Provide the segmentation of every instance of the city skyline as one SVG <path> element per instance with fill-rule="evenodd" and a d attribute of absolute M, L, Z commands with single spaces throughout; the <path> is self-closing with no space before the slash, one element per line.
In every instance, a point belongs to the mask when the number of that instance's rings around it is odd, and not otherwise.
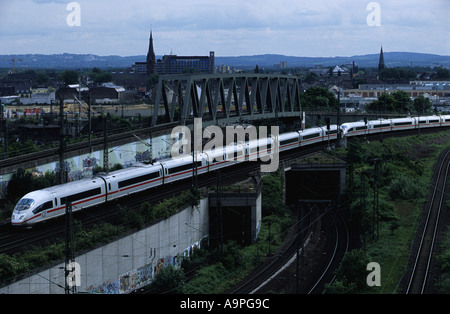
<path fill-rule="evenodd" d="M 140 0 L 123 1 L 81 0 L 74 2 L 79 7 L 68 9 L 69 0 L 19 0 L 0 3 L 1 54 L 50 54 L 67 53 L 130 56 L 147 54 L 149 33 L 152 29 L 156 55 L 174 54 L 183 55 L 205 55 L 214 50 L 217 56 L 230 56 L 268 54 L 280 54 L 292 56 L 317 57 L 349 56 L 379 52 L 382 45 L 385 52 L 402 51 L 450 55 L 449 31 L 446 23 L 450 10 L 450 6 L 445 0 L 419 1 L 363 1 L 357 0 L 301 2 L 286 0 L 276 1 L 270 0 L 241 2 L 234 0 L 216 3 L 198 0 L 188 2 L 175 0 L 170 3 Z M 79 25 L 70 25 L 69 19 L 76 15 Z"/>

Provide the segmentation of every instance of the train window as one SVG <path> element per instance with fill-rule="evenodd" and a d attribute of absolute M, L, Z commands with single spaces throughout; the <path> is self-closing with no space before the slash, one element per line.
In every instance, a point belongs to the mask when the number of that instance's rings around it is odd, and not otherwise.
<path fill-rule="evenodd" d="M 429 123 L 437 123 L 440 121 L 438 120 L 429 120 Z"/>
<path fill-rule="evenodd" d="M 51 209 L 53 206 L 52 201 L 49 201 L 39 206 L 33 210 L 33 213 L 36 214 L 40 212 L 44 211 L 48 209 Z"/>
<path fill-rule="evenodd" d="M 155 172 L 153 173 L 152 173 L 129 179 L 122 181 L 118 183 L 119 188 L 120 188 L 132 185 L 138 183 L 150 180 L 159 177 L 160 173 L 159 172 Z M 111 185 L 110 188 L 111 190 Z"/>
<path fill-rule="evenodd" d="M 67 196 L 60 199 L 61 203 L 61 205 L 64 204 L 66 204 L 67 201 L 72 202 L 73 202 L 90 197 L 100 194 L 101 194 L 101 188 L 96 188 L 90 190 Z"/>
<path fill-rule="evenodd" d="M 410 125 L 412 124 L 412 123 L 410 120 L 409 122 L 404 122 L 396 123 L 393 125 L 397 126 Z"/>
<path fill-rule="evenodd" d="M 316 133 L 312 134 L 303 136 L 303 140 L 310 139 L 317 137 L 320 135 L 319 133 Z"/>
<path fill-rule="evenodd" d="M 193 169 L 193 163 L 190 163 L 188 164 L 168 169 L 169 174 L 171 174 L 184 171 Z M 196 164 L 197 167 L 200 167 L 202 164 L 201 160 L 200 162 L 199 160 Z"/>
<path fill-rule="evenodd" d="M 291 138 L 293 139 L 284 140 L 280 142 L 280 146 L 283 146 L 284 145 L 293 143 L 298 142 L 298 139 L 296 138 Z"/>
<path fill-rule="evenodd" d="M 18 211 L 27 210 L 33 205 L 35 201 L 33 199 L 23 198 L 17 203 L 17 204 L 14 210 Z"/>
<path fill-rule="evenodd" d="M 379 128 L 390 127 L 390 124 L 381 124 L 377 125 L 374 125 L 374 128 Z"/>
<path fill-rule="evenodd" d="M 111 183 L 108 183 L 109 190 L 111 190 Z"/>

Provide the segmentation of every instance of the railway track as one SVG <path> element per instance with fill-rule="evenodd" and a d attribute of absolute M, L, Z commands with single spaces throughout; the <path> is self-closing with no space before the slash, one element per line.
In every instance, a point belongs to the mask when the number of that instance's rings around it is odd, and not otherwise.
<path fill-rule="evenodd" d="M 350 235 L 344 218 L 338 213 L 332 213 L 332 228 L 335 232 L 331 233 L 330 254 L 327 254 L 327 257 L 323 262 L 321 269 L 316 273 L 317 277 L 312 280 L 312 284 L 307 290 L 307 294 L 318 294 L 322 293 L 325 286 L 325 284 L 332 284 L 335 278 L 335 270 L 338 266 L 344 255 L 349 250 L 350 244 Z"/>
<path fill-rule="evenodd" d="M 283 247 L 280 251 L 275 253 L 275 257 L 258 269 L 256 273 L 253 274 L 241 283 L 230 292 L 232 294 L 249 294 L 258 293 L 258 291 L 275 277 L 281 271 L 292 263 L 292 258 L 296 256 L 297 252 L 301 255 L 301 247 L 309 242 L 308 238 L 310 234 L 312 220 L 309 214 L 304 218 L 308 220 L 305 228 L 301 229 L 299 220 L 293 227 L 295 229 L 294 234 L 286 243 L 287 245 Z M 304 243 L 302 245 L 298 240 L 300 236 L 304 239 Z"/>
<path fill-rule="evenodd" d="M 58 158 L 60 149 L 58 146 L 40 151 L 7 158 L 4 156 L 0 156 L 0 168 L 12 167 L 41 159 Z M 158 132 L 164 129 L 170 129 L 177 125 L 176 123 L 171 123 L 156 127 L 144 127 L 129 131 L 115 133 L 109 131 L 107 140 L 108 142 L 108 147 L 114 145 L 114 142 L 119 142 L 127 139 L 134 141 L 136 141 L 135 134 L 150 134 L 153 132 Z M 78 152 L 88 147 L 88 141 L 83 141 L 66 145 L 64 149 L 64 153 Z M 105 140 L 102 133 L 94 133 L 91 142 L 91 146 L 99 149 L 103 148 Z"/>
<path fill-rule="evenodd" d="M 119 201 L 114 201 L 110 203 L 100 205 L 94 208 L 78 211 L 73 213 L 75 219 L 79 220 L 84 226 L 88 226 L 98 223 L 116 219 L 119 214 L 118 204 L 125 206 L 129 210 L 133 210 L 139 208 L 143 202 L 155 203 L 169 197 L 179 194 L 192 186 L 191 178 L 174 182 L 167 185 L 161 186 L 125 197 Z M 35 226 L 28 230 L 24 230 L 21 228 L 12 228 L 11 224 L 0 225 L 0 253 L 6 253 L 10 254 L 21 250 L 25 247 L 48 240 L 53 240 L 59 237 L 63 237 L 65 230 L 65 221 L 63 216 Z M 222 184 L 228 184 L 236 183 L 248 179 L 248 174 L 259 170 L 260 162 L 244 162 L 229 168 L 222 169 Z M 325 145 L 317 145 L 313 146 L 280 153 L 280 161 L 288 162 L 324 149 Z M 217 174 L 214 172 L 201 175 L 198 179 L 198 188 L 207 188 L 217 184 Z"/>
<path fill-rule="evenodd" d="M 425 208 L 423 223 L 418 226 L 416 245 L 412 247 L 410 259 L 412 262 L 411 270 L 407 278 L 407 285 L 405 289 L 405 294 L 424 294 L 432 288 L 432 281 L 430 277 L 434 251 L 437 240 L 440 223 L 441 214 L 446 197 L 446 190 L 450 165 L 450 148 L 449 148 L 441 154 L 436 170 L 434 179 L 432 183 L 432 192 L 430 201 Z"/>
<path fill-rule="evenodd" d="M 9 225 L 0 226 L 0 253 L 10 253 L 19 251 L 31 244 L 48 240 L 64 235 L 64 219 L 57 219 L 53 222 L 45 224 L 43 226 L 22 232 L 18 229 L 14 229 Z M 191 180 L 187 179 L 180 182 L 173 183 L 170 188 L 163 187 L 140 193 L 121 201 L 120 204 L 124 205 L 128 208 L 136 207 L 146 201 L 155 202 L 169 196 L 173 196 L 191 186 Z M 100 221 L 104 221 L 110 217 L 117 216 L 117 210 L 111 210 L 111 206 L 99 206 L 99 208 L 94 210 L 91 209 L 75 213 L 73 217 L 77 219 L 84 215 L 83 224 L 87 225 L 96 223 Z M 223 172 L 222 179 L 223 183 L 230 182 L 238 182 L 241 177 L 248 177 L 248 173 L 259 170 L 260 162 L 248 162 L 236 166 Z M 320 151 L 327 147 L 327 143 L 322 143 L 309 147 L 304 147 L 290 151 L 281 153 L 280 158 L 280 162 L 287 163 L 298 158 Z M 330 282 L 329 270 L 333 268 L 332 264 L 339 260 L 338 254 L 330 254 L 334 258 L 329 260 L 326 267 L 324 267 L 324 273 L 319 276 L 321 282 L 316 282 L 306 293 L 318 293 L 324 281 Z M 281 268 L 292 256 L 297 251 L 292 247 L 283 254 L 283 258 L 280 258 L 276 265 L 271 266 L 272 271 L 267 269 L 268 275 L 263 277 L 269 278 Z M 217 177 L 214 173 L 202 175 L 198 185 L 201 187 L 206 187 L 216 184 Z M 336 240 L 335 247 L 349 240 L 343 241 L 344 237 L 336 232 L 336 237 L 342 240 Z M 257 283 L 254 281 L 251 288 L 241 288 L 249 290 L 248 293 L 259 290 L 255 290 L 261 282 Z M 401 131 L 396 134 L 406 135 L 414 132 L 408 131 Z M 333 252 L 337 252 L 343 250 L 336 248 Z M 374 139 L 380 135 L 373 135 Z M 295 246 L 294 242 L 289 246 Z M 338 217 L 335 221 L 339 221 Z M 446 158 L 449 158 L 448 153 Z M 417 267 L 418 270 L 422 267 Z"/>
<path fill-rule="evenodd" d="M 345 253 L 348 250 L 350 241 L 349 234 L 344 218 L 333 210 L 326 210 L 317 215 L 308 217 L 309 221 L 306 228 L 302 232 L 306 234 L 304 245 L 299 245 L 296 238 L 297 230 L 285 243 L 281 250 L 277 253 L 275 258 L 270 259 L 265 264 L 261 266 L 245 280 L 229 292 L 233 294 L 258 294 L 276 290 L 279 283 L 272 284 L 272 282 L 280 282 L 284 292 L 292 293 L 319 294 L 323 291 L 325 284 L 330 283 L 335 279 L 334 271 Z M 301 260 L 305 259 L 304 254 L 311 255 L 305 257 L 310 260 L 315 260 L 306 267 Z M 316 227 L 322 228 L 327 233 L 326 237 L 319 236 L 320 232 Z M 326 241 L 326 245 L 318 245 L 316 241 Z M 291 282 L 296 281 L 295 287 Z M 320 248 L 313 248 L 316 246 L 320 246 Z M 314 226 L 315 222 L 319 225 Z"/>

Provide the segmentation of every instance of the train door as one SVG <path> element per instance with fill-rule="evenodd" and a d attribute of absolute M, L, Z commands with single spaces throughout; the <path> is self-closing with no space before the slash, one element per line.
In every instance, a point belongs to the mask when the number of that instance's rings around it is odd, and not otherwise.
<path fill-rule="evenodd" d="M 52 201 L 52 205 L 53 205 L 52 209 L 49 210 L 48 209 L 46 214 L 42 214 L 45 215 L 46 215 L 47 218 L 52 217 L 57 215 L 61 210 L 56 211 L 56 208 L 58 208 L 58 198 L 55 192 L 51 192 Z"/>

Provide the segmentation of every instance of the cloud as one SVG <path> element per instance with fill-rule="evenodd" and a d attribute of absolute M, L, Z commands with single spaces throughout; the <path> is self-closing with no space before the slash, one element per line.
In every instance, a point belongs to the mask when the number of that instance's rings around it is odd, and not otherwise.
<path fill-rule="evenodd" d="M 369 27 L 366 22 L 368 0 L 317 0 L 308 2 L 295 0 L 229 0 L 225 1 L 195 0 L 188 1 L 180 0 L 165 1 L 147 0 L 131 0 L 127 1 L 111 0 L 77 0 L 81 8 L 81 27 L 69 27 L 66 23 L 67 13 L 66 6 L 69 0 L 17 0 L 1 2 L 0 7 L 0 21 L 2 50 L 14 53 L 60 53 L 64 52 L 129 55 L 147 54 L 149 30 L 153 28 L 156 54 L 167 54 L 172 50 L 179 54 L 207 54 L 211 50 L 215 50 L 217 55 L 244 55 L 264 53 L 280 53 L 288 55 L 322 56 L 349 55 L 379 52 L 380 43 L 389 51 L 399 50 L 432 52 L 442 54 L 449 54 L 447 21 L 450 7 L 447 0 L 432 0 L 425 2 L 421 0 L 399 1 L 377 0 L 381 8 L 381 27 Z"/>

